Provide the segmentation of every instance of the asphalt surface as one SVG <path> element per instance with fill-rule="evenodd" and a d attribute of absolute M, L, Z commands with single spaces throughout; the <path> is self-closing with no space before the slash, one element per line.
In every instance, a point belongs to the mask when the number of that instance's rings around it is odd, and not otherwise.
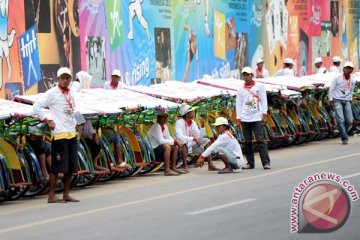
<path fill-rule="evenodd" d="M 12 202 L 6 202 L 0 205 L 0 240 L 47 239 L 87 239 L 196 239 L 270 239 L 275 240 L 286 239 L 313 239 L 356 240 L 360 239 L 360 200 L 351 202 L 351 213 L 345 224 L 339 230 L 329 233 L 290 233 L 290 203 L 294 188 L 307 177 L 316 173 L 327 172 L 336 173 L 351 183 L 360 194 L 360 137 L 351 137 L 348 145 L 341 145 L 339 139 L 324 140 L 270 151 L 272 170 L 263 170 L 257 154 L 255 169 L 231 174 L 219 174 L 207 171 L 206 166 L 201 169 L 191 169 L 191 173 L 186 175 L 166 177 L 158 173 L 118 180 L 81 189 L 77 189 L 72 192 L 72 196 L 80 199 L 81 203 L 65 203 L 47 204 L 46 195 L 30 199 L 23 199 Z M 222 166 L 221 162 L 217 162 L 218 167 Z"/>

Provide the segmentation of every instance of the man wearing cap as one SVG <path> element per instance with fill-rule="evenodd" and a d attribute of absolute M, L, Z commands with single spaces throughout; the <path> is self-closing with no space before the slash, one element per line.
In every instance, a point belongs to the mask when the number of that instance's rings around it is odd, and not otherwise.
<path fill-rule="evenodd" d="M 264 64 L 264 60 L 263 58 L 259 58 L 257 61 L 257 67 L 254 71 L 255 75 L 255 78 L 265 78 L 269 77 L 269 72 L 265 69 Z"/>
<path fill-rule="evenodd" d="M 165 169 L 164 176 L 171 176 L 188 173 L 180 170 L 176 169 L 176 164 L 178 152 L 181 145 L 177 140 L 172 138 L 170 134 L 167 126 L 168 114 L 166 109 L 161 108 L 156 109 L 157 115 L 157 120 L 155 124 L 151 127 L 147 134 L 149 138 L 150 142 L 155 154 L 156 161 L 164 161 Z M 170 164 L 170 158 L 171 160 L 171 167 Z"/>
<path fill-rule="evenodd" d="M 244 154 L 248 162 L 242 169 L 253 169 L 255 166 L 254 154 L 252 146 L 252 133 L 254 133 L 257 143 L 258 149 L 262 163 L 264 169 L 271 169 L 270 164 L 270 159 L 265 141 L 265 137 L 263 128 L 262 121 L 266 121 L 268 108 L 266 90 L 264 85 L 254 81 L 252 72 L 250 67 L 243 67 L 242 72 L 243 78 L 245 82 L 243 87 L 238 90 L 236 98 L 236 110 L 237 126 L 241 124 L 245 141 L 244 150 Z"/>
<path fill-rule="evenodd" d="M 328 70 L 324 67 L 322 67 L 322 59 L 321 57 L 316 57 L 318 58 L 315 58 L 314 62 L 315 68 L 315 70 L 316 68 L 315 73 L 326 73 L 327 71 Z"/>
<path fill-rule="evenodd" d="M 121 80 L 121 75 L 120 70 L 116 69 L 114 70 L 113 71 L 111 77 L 111 81 L 109 81 L 105 82 L 104 87 L 104 89 L 109 90 L 115 90 L 122 89 L 126 86 L 125 85 Z"/>
<path fill-rule="evenodd" d="M 351 74 L 354 68 L 354 64 L 351 62 L 345 62 L 343 70 L 343 74 L 335 78 L 332 82 L 330 86 L 328 95 L 329 101 L 330 106 L 333 106 L 335 110 L 335 114 L 336 120 L 340 134 L 341 140 L 344 145 L 348 144 L 348 139 L 347 130 L 352 126 L 353 120 L 353 116 L 352 112 L 351 105 L 353 94 L 355 88 L 356 80 Z"/>
<path fill-rule="evenodd" d="M 184 104 L 180 106 L 179 112 L 182 118 L 177 120 L 175 124 L 175 129 L 174 133 L 175 137 L 179 142 L 183 143 L 185 147 L 182 148 L 182 154 L 185 171 L 188 171 L 188 168 L 186 158 L 189 153 L 199 154 L 203 153 L 204 149 L 209 146 L 210 141 L 208 138 L 204 138 L 205 132 L 205 120 L 200 117 L 200 122 L 201 126 L 200 131 L 195 121 L 193 120 L 195 115 L 194 111 L 196 108 L 191 106 L 187 104 Z M 218 171 L 219 169 L 214 166 L 212 160 L 211 156 L 207 156 L 208 166 L 208 171 Z"/>
<path fill-rule="evenodd" d="M 240 145 L 238 141 L 232 134 L 229 130 L 229 124 L 227 119 L 223 117 L 218 117 L 213 125 L 216 126 L 216 129 L 219 134 L 215 142 L 212 143 L 200 156 L 197 161 L 198 166 L 203 167 L 204 159 L 212 154 L 219 154 L 219 158 L 222 160 L 226 167 L 218 172 L 220 174 L 227 173 L 231 173 L 235 170 L 241 170 L 243 163 L 243 158 L 242 151 Z"/>
<path fill-rule="evenodd" d="M 75 104 L 73 95 L 69 88 L 71 81 L 71 72 L 69 68 L 63 67 L 57 71 L 58 85 L 46 91 L 44 97 L 36 102 L 33 106 L 33 109 L 38 118 L 46 123 L 51 130 L 52 140 L 51 147 L 52 151 L 51 155 L 52 159 L 50 173 L 50 185 L 48 203 L 65 202 L 78 202 L 79 200 L 72 198 L 69 194 L 72 176 L 72 174 L 77 172 L 77 149 L 78 145 L 76 127 L 77 123 L 74 116 Z M 59 173 L 64 173 L 64 191 L 62 199 L 56 197 L 55 192 L 55 187 Z M 49 108 L 51 114 L 52 120 L 46 118 L 42 108 Z"/>
<path fill-rule="evenodd" d="M 334 58 L 333 56 L 333 66 L 330 67 L 329 72 L 339 72 L 340 74 L 339 68 L 342 60 L 341 59 L 339 56 L 335 56 Z"/>
<path fill-rule="evenodd" d="M 284 64 L 282 69 L 281 69 L 273 75 L 274 77 L 278 76 L 282 76 L 289 75 L 294 76 L 294 73 L 293 68 L 294 62 L 292 58 L 285 58 L 284 60 Z"/>

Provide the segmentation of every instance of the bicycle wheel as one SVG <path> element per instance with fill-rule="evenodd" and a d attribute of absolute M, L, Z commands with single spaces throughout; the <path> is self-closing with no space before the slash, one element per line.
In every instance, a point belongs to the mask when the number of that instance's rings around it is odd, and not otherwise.
<path fill-rule="evenodd" d="M 121 144 L 124 154 L 124 159 L 128 165 L 129 163 L 131 167 L 132 166 L 134 166 L 130 169 L 127 169 L 122 172 L 119 172 L 119 173 L 118 177 L 123 178 L 129 177 L 133 175 L 135 175 L 140 172 L 142 167 L 138 167 L 136 164 L 135 156 L 133 150 L 132 152 L 130 143 L 126 137 L 121 136 Z"/>
<path fill-rule="evenodd" d="M 92 168 L 92 164 L 88 154 L 87 153 L 84 147 L 80 141 L 77 154 L 78 152 L 79 162 L 81 166 L 82 164 L 82 168 L 88 170 L 88 173 L 83 173 L 78 175 L 77 184 L 76 182 L 76 187 L 85 187 L 93 184 L 96 180 L 96 176 Z"/>
<path fill-rule="evenodd" d="M 11 185 L 10 184 L 9 192 L 9 196 L 10 194 L 9 200 L 16 200 L 23 196 L 26 193 L 30 186 L 30 181 L 29 177 L 30 177 L 29 167 L 22 153 L 18 153 L 18 157 L 20 161 L 22 169 L 21 170 L 23 176 L 20 177 L 23 178 L 24 182 L 22 183 Z"/>
<path fill-rule="evenodd" d="M 33 197 L 40 194 L 45 191 L 48 187 L 48 185 L 45 181 L 43 177 L 40 164 L 36 156 L 30 147 L 25 147 L 23 151 L 23 153 L 27 162 L 30 167 L 31 182 L 32 182 L 28 189 L 24 195 L 24 197 Z"/>

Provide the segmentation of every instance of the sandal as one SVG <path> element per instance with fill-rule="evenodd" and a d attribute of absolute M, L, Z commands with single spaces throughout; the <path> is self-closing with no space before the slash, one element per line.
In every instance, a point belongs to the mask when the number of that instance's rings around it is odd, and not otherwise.
<path fill-rule="evenodd" d="M 222 170 L 218 171 L 218 174 L 224 174 L 229 173 L 233 173 L 233 170 L 232 169 L 224 168 L 225 169 L 220 169 Z"/>
<path fill-rule="evenodd" d="M 57 198 L 57 197 L 53 199 L 48 199 L 48 203 L 65 203 L 67 202 L 63 199 Z"/>
<path fill-rule="evenodd" d="M 220 168 L 214 167 L 216 166 L 212 166 L 210 167 L 209 165 L 208 170 L 209 171 L 220 171 Z"/>
<path fill-rule="evenodd" d="M 80 202 L 80 200 L 76 199 L 70 197 L 70 198 L 63 199 L 63 201 L 68 202 Z"/>
<path fill-rule="evenodd" d="M 175 171 L 170 171 L 168 172 L 164 172 L 164 176 L 180 176 L 180 173 L 174 172 Z"/>
<path fill-rule="evenodd" d="M 128 164 L 125 162 L 123 162 L 115 166 L 117 167 L 129 169 L 129 170 L 133 168 Z"/>

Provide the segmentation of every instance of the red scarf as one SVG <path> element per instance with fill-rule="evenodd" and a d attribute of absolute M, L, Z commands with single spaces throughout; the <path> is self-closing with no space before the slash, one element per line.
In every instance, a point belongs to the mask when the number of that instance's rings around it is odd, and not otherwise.
<path fill-rule="evenodd" d="M 63 87 L 59 85 L 58 86 L 60 90 L 63 94 L 68 94 L 70 90 L 68 87 Z"/>
<path fill-rule="evenodd" d="M 262 69 L 258 68 L 256 70 L 256 77 L 258 77 L 262 78 L 263 76 L 263 69 L 261 68 Z"/>
<path fill-rule="evenodd" d="M 344 73 L 343 75 L 344 79 L 348 81 L 349 79 L 350 81 L 351 76 L 350 74 L 347 78 Z"/>
<path fill-rule="evenodd" d="M 165 138 L 165 126 L 163 126 L 158 122 L 156 122 L 160 125 L 163 137 Z"/>
<path fill-rule="evenodd" d="M 345 83 L 345 88 L 343 89 L 348 90 L 352 89 L 351 88 L 351 81 L 350 80 L 351 76 L 350 74 L 347 78 L 344 73 L 343 76 L 343 77 L 346 82 Z"/>
<path fill-rule="evenodd" d="M 244 83 L 244 89 L 249 89 L 249 90 L 255 85 L 255 81 L 251 81 L 253 82 L 249 85 L 246 85 L 246 83 Z"/>
<path fill-rule="evenodd" d="M 189 127 L 193 124 L 191 123 L 193 123 L 191 119 L 189 120 L 184 119 L 185 124 Z"/>
<path fill-rule="evenodd" d="M 74 110 L 73 107 L 72 103 L 71 102 L 71 95 L 69 94 L 70 90 L 68 87 L 63 87 L 59 85 L 58 86 L 60 90 L 64 96 L 69 106 L 72 111 Z"/>
<path fill-rule="evenodd" d="M 117 89 L 117 87 L 119 83 L 117 83 L 119 82 L 115 83 L 112 81 L 111 80 L 110 85 L 114 91 L 114 89 Z"/>

